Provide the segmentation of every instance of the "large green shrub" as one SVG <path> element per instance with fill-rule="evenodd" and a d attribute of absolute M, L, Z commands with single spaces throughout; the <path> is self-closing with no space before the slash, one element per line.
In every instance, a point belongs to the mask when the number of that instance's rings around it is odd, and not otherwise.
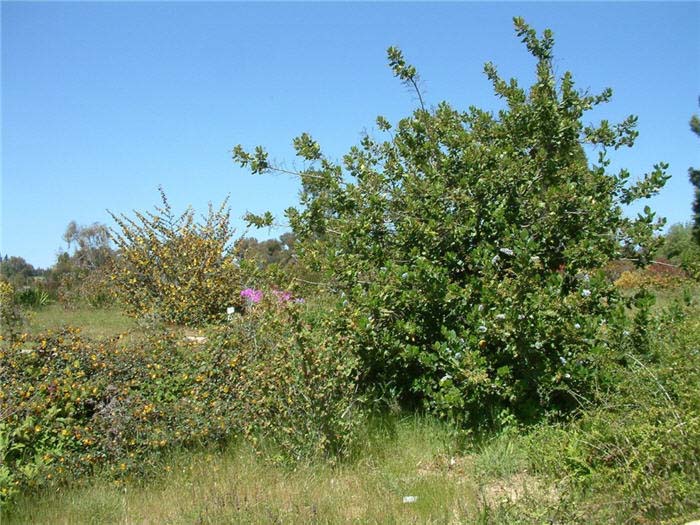
<path fill-rule="evenodd" d="M 611 98 L 609 88 L 597 96 L 576 91 L 571 73 L 555 78 L 552 34 L 547 29 L 541 38 L 520 19 L 515 19 L 516 32 L 536 61 L 536 81 L 528 90 L 501 78 L 491 63 L 484 70 L 505 107 L 496 114 L 475 108 L 460 112 L 444 102 L 429 110 L 423 100 L 415 67 L 408 65 L 399 49 L 388 49 L 391 70 L 405 85 L 415 88 L 421 106 L 394 128 L 381 116 L 376 125 L 389 136 L 383 141 L 366 135 L 338 164 L 322 154 L 319 146 L 306 132 L 293 141 L 298 154 L 307 164 L 298 174 L 302 183 L 301 206 L 286 211 L 296 237 L 298 254 L 314 270 L 325 272 L 329 287 L 340 294 L 337 316 L 346 320 L 347 344 L 361 356 L 362 384 L 457 419 L 482 420 L 487 413 L 507 409 L 528 417 L 549 409 L 570 408 L 590 382 L 595 354 L 603 351 L 605 323 L 617 306 L 617 295 L 597 270 L 624 248 L 643 264 L 649 255 L 657 222 L 648 207 L 634 220 L 623 215 L 623 206 L 655 193 L 667 180 L 664 163 L 632 185 L 629 172 L 609 173 L 608 151 L 634 144 L 636 116 L 615 125 L 603 120 L 597 127 L 582 124 L 586 112 Z M 233 158 L 257 174 L 275 170 L 263 148 L 250 152 L 236 145 Z M 597 161 L 589 163 L 583 146 L 598 147 Z"/>

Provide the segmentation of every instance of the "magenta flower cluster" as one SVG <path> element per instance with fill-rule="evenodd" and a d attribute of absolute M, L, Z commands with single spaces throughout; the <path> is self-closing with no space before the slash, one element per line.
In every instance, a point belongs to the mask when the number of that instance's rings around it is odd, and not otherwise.
<path fill-rule="evenodd" d="M 284 303 L 288 302 L 288 301 L 292 300 L 292 296 L 290 292 L 284 291 L 274 290 L 273 292 L 274 294 L 277 298 L 279 302 Z"/>
<path fill-rule="evenodd" d="M 246 300 L 250 303 L 258 303 L 262 300 L 263 296 L 263 292 L 260 290 L 256 290 L 251 288 L 247 288 L 242 290 L 240 294 L 242 298 Z"/>
<path fill-rule="evenodd" d="M 263 291 L 250 288 L 246 288 L 240 292 L 241 297 L 251 304 L 259 303 L 263 297 Z M 272 290 L 279 303 L 286 303 L 293 301 L 296 303 L 302 303 L 305 301 L 301 298 L 293 298 L 292 294 L 288 291 Z"/>

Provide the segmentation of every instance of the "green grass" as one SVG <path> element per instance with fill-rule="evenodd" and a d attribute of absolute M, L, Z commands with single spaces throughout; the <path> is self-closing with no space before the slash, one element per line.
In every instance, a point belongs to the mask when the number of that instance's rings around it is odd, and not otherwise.
<path fill-rule="evenodd" d="M 56 330 L 67 325 L 81 328 L 84 335 L 93 338 L 103 338 L 113 336 L 136 328 L 137 324 L 135 320 L 129 317 L 117 308 L 93 308 L 85 306 L 72 309 L 67 309 L 57 303 L 41 308 L 35 309 L 29 312 L 27 329 L 31 333 L 36 333 L 47 330 Z"/>
<path fill-rule="evenodd" d="M 346 464 L 317 463 L 304 465 L 292 470 L 274 465 L 259 458 L 245 445 L 233 446 L 223 452 L 184 452 L 173 456 L 164 464 L 160 475 L 146 483 L 131 482 L 121 486 L 96 478 L 70 488 L 58 489 L 20 498 L 12 514 L 3 519 L 3 525 L 26 523 L 40 524 L 81 523 L 448 523 L 472 523 L 484 516 L 485 505 L 502 497 L 521 496 L 519 487 L 509 491 L 491 483 L 480 484 L 478 473 L 471 456 L 454 456 L 451 450 L 450 428 L 434 419 L 411 416 L 386 424 L 372 426 L 360 458 Z M 417 496 L 416 503 L 403 503 L 404 496 Z"/>
<path fill-rule="evenodd" d="M 460 454 L 456 452 L 454 433 L 449 425 L 432 418 L 413 416 L 383 418 L 369 425 L 360 454 L 353 461 L 337 464 L 322 462 L 301 465 L 294 469 L 282 467 L 260 458 L 246 444 L 236 444 L 223 451 L 185 451 L 174 453 L 163 463 L 159 474 L 150 479 L 117 484 L 99 476 L 65 487 L 47 489 L 20 497 L 10 514 L 4 516 L 1 524 L 162 523 L 305 523 L 511 523 L 514 509 L 529 523 L 535 523 L 546 514 L 535 510 L 542 505 L 545 513 L 557 499 L 556 491 L 529 471 L 525 455 L 525 437 L 509 433 L 486 440 L 472 451 Z M 416 502 L 404 503 L 404 496 L 416 496 Z"/>

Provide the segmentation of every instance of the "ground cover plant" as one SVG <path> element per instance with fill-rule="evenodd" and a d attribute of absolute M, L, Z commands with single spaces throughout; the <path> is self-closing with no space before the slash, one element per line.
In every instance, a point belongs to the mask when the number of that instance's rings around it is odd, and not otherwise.
<path fill-rule="evenodd" d="M 21 336 L 0 351 L 0 380 L 4 386 L 0 396 L 0 452 L 3 457 L 0 496 L 7 501 L 20 489 L 65 481 L 91 473 L 96 465 L 108 465 L 116 479 L 151 473 L 163 449 L 221 444 L 243 435 L 255 446 L 265 444 L 278 462 L 299 461 L 311 457 L 343 457 L 349 453 L 361 410 L 356 404 L 352 358 L 331 347 L 320 331 L 310 332 L 309 323 L 323 314 L 308 311 L 307 305 L 270 290 L 259 303 L 248 305 L 247 314 L 206 332 L 206 341 L 183 339 L 179 331 L 153 330 L 138 338 L 120 335 L 94 340 L 82 336 L 79 329 L 69 328 Z"/>

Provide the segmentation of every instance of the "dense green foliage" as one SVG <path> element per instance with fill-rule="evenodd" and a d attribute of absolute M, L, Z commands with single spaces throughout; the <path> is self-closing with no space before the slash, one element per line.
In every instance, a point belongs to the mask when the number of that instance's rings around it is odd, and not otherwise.
<path fill-rule="evenodd" d="M 527 418 L 546 410 L 570 409 L 593 379 L 592 354 L 604 351 L 605 338 L 601 330 L 617 308 L 616 293 L 597 270 L 626 248 L 641 262 L 647 261 L 655 243 L 653 233 L 662 224 L 648 208 L 634 221 L 623 216 L 622 206 L 654 194 L 667 179 L 663 162 L 635 184 L 629 185 L 629 172 L 608 173 L 608 150 L 632 145 L 636 136 L 634 116 L 615 126 L 603 120 L 597 128 L 581 123 L 587 111 L 611 99 L 610 89 L 597 96 L 577 92 L 571 73 L 555 78 L 550 30 L 540 37 L 520 19 L 515 20 L 516 31 L 536 61 L 536 80 L 529 91 L 501 78 L 492 64 L 485 65 L 486 75 L 506 107 L 496 115 L 474 108 L 460 112 L 443 101 L 433 111 L 425 108 L 416 71 L 396 48 L 389 48 L 389 63 L 396 77 L 416 90 L 421 107 L 394 128 L 380 116 L 376 125 L 390 137 L 382 142 L 368 135 L 337 164 L 323 155 L 318 144 L 306 133 L 293 140 L 298 155 L 309 164 L 299 174 L 302 183 L 301 208 L 287 210 L 301 259 L 327 276 L 328 286 L 341 294 L 337 316 L 347 320 L 348 348 L 360 355 L 363 387 L 424 406 L 459 420 L 478 421 L 505 408 Z M 261 146 L 251 153 L 236 145 L 233 158 L 257 174 L 275 170 Z M 599 147 L 598 162 L 589 166 L 581 144 Z"/>
<path fill-rule="evenodd" d="M 700 168 L 689 168 L 689 175 L 690 181 L 694 189 L 693 212 L 693 233 L 695 241 L 700 245 Z M 691 131 L 700 138 L 700 117 L 693 115 L 690 122 Z"/>
<path fill-rule="evenodd" d="M 236 251 L 244 258 L 253 259 L 263 266 L 276 265 L 282 267 L 286 267 L 292 263 L 294 248 L 294 236 L 290 233 L 285 233 L 278 239 L 269 239 L 260 241 L 253 237 L 243 237 L 236 242 Z"/>

